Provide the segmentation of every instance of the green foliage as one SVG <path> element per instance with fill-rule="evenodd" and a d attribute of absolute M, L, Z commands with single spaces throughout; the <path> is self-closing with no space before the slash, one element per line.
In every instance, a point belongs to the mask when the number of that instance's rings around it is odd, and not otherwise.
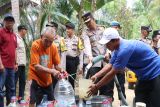
<path fill-rule="evenodd" d="M 97 23 L 98 24 L 108 27 L 111 21 L 116 20 L 120 22 L 122 27 L 120 31 L 121 35 L 128 39 L 132 39 L 139 38 L 140 36 L 140 26 L 143 25 L 151 25 L 154 30 L 159 29 L 160 29 L 160 0 L 136 0 L 136 1 L 132 8 L 128 8 L 126 4 L 127 4 L 126 0 L 55 0 L 54 2 L 48 3 L 42 3 L 42 5 L 38 6 L 26 0 L 19 0 L 24 2 L 20 10 L 20 17 L 21 23 L 23 23 L 27 25 L 29 29 L 29 34 L 27 37 L 27 42 L 28 44 L 39 37 L 40 33 L 45 26 L 49 21 L 54 21 L 58 23 L 59 24 L 59 28 L 58 32 L 60 35 L 64 35 L 64 25 L 67 21 L 71 21 L 79 27 L 75 29 L 77 29 L 79 34 L 83 29 L 83 21 L 81 17 L 84 12 L 91 11 L 93 12 Z M 9 0 L 0 0 L 0 6 L 1 6 L 11 1 Z M 3 10 L 7 12 L 9 10 Z M 80 1 L 82 2 L 77 2 Z"/>
<path fill-rule="evenodd" d="M 75 11 L 79 12 L 80 10 L 80 6 L 77 0 L 69 0 L 69 1 L 74 9 Z"/>
<path fill-rule="evenodd" d="M 126 4 L 126 0 L 115 0 L 113 1 L 106 4 L 108 5 L 106 5 L 99 10 L 101 10 L 103 15 L 101 17 L 103 18 L 99 18 L 99 19 L 109 23 L 114 20 L 118 21 L 121 23 L 122 29 L 120 30 L 120 34 L 126 38 L 129 39 L 135 39 L 140 38 L 140 26 L 145 25 L 151 25 L 153 30 L 160 29 L 160 5 L 160 1 L 158 0 L 139 0 L 136 2 L 135 3 L 132 8 L 128 8 Z"/>
<path fill-rule="evenodd" d="M 45 25 L 44 26 L 47 16 L 48 16 L 47 13 L 43 13 L 45 14 L 42 14 L 41 18 L 40 21 L 41 19 L 40 24 L 40 33 L 39 36 L 41 34 L 42 30 Z"/>
<path fill-rule="evenodd" d="M 140 28 L 141 25 L 151 25 L 151 26 L 153 30 L 160 29 L 160 21 L 159 23 L 160 15 L 160 9 L 159 4 L 160 6 L 160 1 L 158 0 L 140 0 L 136 2 L 134 7 L 133 10 L 134 20 L 135 20 L 134 27 L 135 28 Z M 140 37 L 139 36 L 140 34 L 141 33 L 136 30 L 133 31 L 135 32 L 133 32 L 136 38 Z M 136 35 L 136 33 L 139 34 L 139 35 Z M 137 29 L 139 30 L 141 29 Z"/>

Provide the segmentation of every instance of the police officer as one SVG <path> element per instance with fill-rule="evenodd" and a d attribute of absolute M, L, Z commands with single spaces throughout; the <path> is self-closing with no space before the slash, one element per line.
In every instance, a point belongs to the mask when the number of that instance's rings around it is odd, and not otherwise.
<path fill-rule="evenodd" d="M 104 32 L 104 27 L 100 26 L 97 25 L 91 13 L 89 12 L 85 14 L 82 17 L 86 26 L 87 26 L 87 28 L 83 33 L 82 35 L 85 46 L 84 53 L 84 57 L 85 61 L 84 63 L 88 64 L 92 59 L 92 58 L 97 56 L 100 55 L 105 55 L 106 50 L 105 46 L 98 43 L 98 41 L 102 38 L 103 30 Z M 109 83 L 111 84 L 106 85 L 101 88 L 100 89 L 100 95 L 104 95 L 109 96 L 113 98 L 113 92 L 114 82 L 113 80 Z M 104 61 L 101 61 L 99 62 L 94 65 L 93 66 L 88 72 L 87 78 L 91 77 L 93 75 L 99 71 L 101 70 L 104 65 Z M 89 60 L 86 60 L 87 59 Z"/>
<path fill-rule="evenodd" d="M 151 39 L 148 38 L 149 34 L 152 30 L 150 26 L 141 26 L 141 36 L 140 41 L 141 41 L 149 45 L 151 45 Z"/>
<path fill-rule="evenodd" d="M 80 38 L 76 36 L 74 32 L 75 28 L 75 25 L 73 23 L 69 22 L 65 24 L 66 28 L 66 33 L 67 35 L 65 39 L 65 42 L 67 50 L 65 53 L 66 57 L 66 62 L 65 61 L 61 61 L 65 64 L 62 65 L 66 67 L 66 71 L 72 76 L 69 76 L 69 81 L 74 88 L 74 79 L 76 79 L 76 73 L 78 72 L 82 72 L 83 64 L 83 47 L 84 49 L 82 42 Z M 61 59 L 64 60 L 65 60 L 65 59 Z"/>
<path fill-rule="evenodd" d="M 160 54 L 159 51 L 160 47 L 158 46 L 158 42 L 160 38 L 160 30 L 155 30 L 154 32 L 153 30 L 152 41 L 152 48 L 157 52 L 155 53 Z"/>
<path fill-rule="evenodd" d="M 111 27 L 117 29 L 115 30 L 120 30 L 121 28 L 120 23 L 117 21 L 112 21 L 110 24 Z"/>
<path fill-rule="evenodd" d="M 125 98 L 126 98 L 125 91 L 125 86 L 124 88 L 125 80 L 125 73 L 124 72 L 120 72 L 116 74 L 121 88 L 122 90 L 122 92 Z M 110 24 L 111 27 L 116 29 L 118 32 L 121 28 L 120 23 L 116 21 L 112 21 Z M 120 95 L 120 94 L 118 91 L 119 100 L 121 100 Z"/>

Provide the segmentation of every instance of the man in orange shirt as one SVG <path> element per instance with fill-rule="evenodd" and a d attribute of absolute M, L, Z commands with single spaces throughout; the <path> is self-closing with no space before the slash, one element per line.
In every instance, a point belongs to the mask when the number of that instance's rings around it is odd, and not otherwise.
<path fill-rule="evenodd" d="M 34 107 L 36 102 L 36 105 L 40 104 L 41 101 L 44 94 L 45 94 L 48 96 L 48 100 L 51 101 L 53 100 L 53 93 L 52 80 L 51 76 L 52 74 L 55 78 L 60 72 L 56 70 L 57 66 L 60 62 L 60 59 L 56 45 L 53 44 L 54 36 L 55 33 L 52 28 L 48 27 L 47 27 L 41 35 L 41 39 L 39 39 L 33 42 L 32 45 L 30 54 L 31 54 L 29 69 L 29 79 L 32 80 L 30 96 L 30 107 Z"/>

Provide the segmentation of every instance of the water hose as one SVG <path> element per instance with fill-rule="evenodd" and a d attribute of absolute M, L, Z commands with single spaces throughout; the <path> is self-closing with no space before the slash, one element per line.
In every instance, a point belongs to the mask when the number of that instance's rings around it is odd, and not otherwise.
<path fill-rule="evenodd" d="M 91 67 L 98 62 L 104 59 L 105 58 L 104 55 L 99 55 L 99 56 L 92 58 L 94 59 L 90 62 L 92 63 L 90 63 L 85 67 L 84 78 L 86 78 L 88 72 Z"/>
<path fill-rule="evenodd" d="M 100 55 L 98 56 L 93 58 L 92 62 L 87 65 L 85 69 L 84 76 L 85 79 L 86 77 L 88 72 L 91 67 L 98 62 L 102 60 L 104 60 L 105 56 L 104 55 Z M 114 81 L 116 83 L 118 92 L 119 92 L 120 97 L 122 101 L 122 105 L 128 106 L 128 104 L 122 92 L 122 90 L 120 86 L 119 82 L 116 75 L 115 74 Z"/>
<path fill-rule="evenodd" d="M 119 92 L 120 97 L 122 101 L 122 105 L 128 106 L 128 104 L 122 92 L 122 90 L 117 77 L 115 74 L 114 81 L 116 83 L 118 92 Z"/>

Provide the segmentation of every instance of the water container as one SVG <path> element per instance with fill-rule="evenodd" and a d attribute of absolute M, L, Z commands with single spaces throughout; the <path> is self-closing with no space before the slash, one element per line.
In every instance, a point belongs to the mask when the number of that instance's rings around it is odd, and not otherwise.
<path fill-rule="evenodd" d="M 75 100 L 75 96 L 74 91 L 72 86 L 68 81 L 67 79 L 66 81 L 66 79 L 62 77 L 57 83 L 54 90 L 54 96 L 57 102 L 57 105 L 55 106 L 60 107 L 73 107 L 73 105 L 76 105 Z"/>
<path fill-rule="evenodd" d="M 87 91 L 88 93 L 89 90 L 89 86 L 91 86 L 92 82 L 92 80 L 88 79 L 80 78 L 79 81 L 79 97 L 86 100 L 89 99 Z"/>

